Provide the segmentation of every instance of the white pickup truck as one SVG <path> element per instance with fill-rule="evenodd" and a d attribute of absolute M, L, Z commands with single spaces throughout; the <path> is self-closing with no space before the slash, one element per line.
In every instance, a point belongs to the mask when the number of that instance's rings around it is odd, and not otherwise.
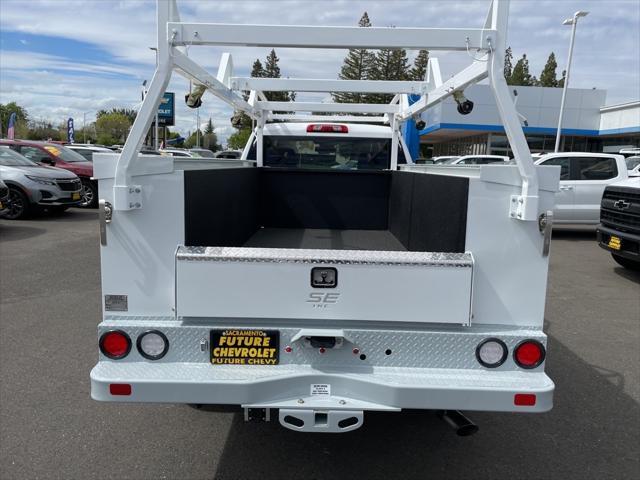
<path fill-rule="evenodd" d="M 561 170 L 560 179 L 560 190 L 556 196 L 556 206 L 554 212 L 554 221 L 558 224 L 575 224 L 598 225 L 600 217 L 600 204 L 606 186 L 628 179 L 628 172 L 625 159 L 622 155 L 593 152 L 562 152 L 544 155 L 534 162 L 538 165 L 560 166 Z"/>
<path fill-rule="evenodd" d="M 552 408 L 554 384 L 544 371 L 548 345 L 543 326 L 552 214 L 560 167 L 534 166 L 502 71 L 508 3 L 494 0 L 484 27 L 476 29 L 421 29 L 216 25 L 181 23 L 174 2 L 158 2 L 158 68 L 122 154 L 95 154 L 94 174 L 99 180 L 103 317 L 98 329 L 99 360 L 91 373 L 91 397 L 105 402 L 157 402 L 240 405 L 248 418 L 269 419 L 274 411 L 283 427 L 306 432 L 347 432 L 362 426 L 365 411 L 435 410 L 463 436 L 478 430 L 459 410 L 543 412 Z M 217 77 L 209 74 L 181 51 L 183 45 L 231 45 L 244 44 L 313 48 L 412 47 L 475 51 L 473 65 L 444 83 L 433 59 L 425 82 L 361 82 L 302 79 L 261 79 L 233 76 L 231 56 L 223 55 Z M 484 165 L 473 168 L 450 168 L 444 173 L 413 162 L 399 134 L 401 123 L 451 95 L 463 102 L 462 88 L 488 77 L 516 157 L 516 165 Z M 185 159 L 137 154 L 173 69 L 255 119 L 257 125 L 241 159 Z M 338 104 L 303 102 L 269 102 L 260 91 L 398 92 L 390 104 Z M 421 100 L 409 106 L 407 95 L 413 91 L 425 93 Z M 340 116 L 280 112 L 340 112 Z"/>

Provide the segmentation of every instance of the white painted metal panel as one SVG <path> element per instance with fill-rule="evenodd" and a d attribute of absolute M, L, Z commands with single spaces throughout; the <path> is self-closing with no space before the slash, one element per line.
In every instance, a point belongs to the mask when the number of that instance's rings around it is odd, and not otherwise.
<path fill-rule="evenodd" d="M 256 46 L 282 48 L 368 48 L 372 49 L 385 48 L 396 48 L 440 50 L 457 50 L 461 51 L 489 48 L 488 38 L 495 37 L 497 31 L 489 29 L 435 28 L 370 27 L 365 29 L 357 27 L 302 26 L 279 25 L 262 25 L 168 22 L 167 26 L 168 32 L 174 32 L 172 42 L 173 46 L 198 45 Z"/>
<path fill-rule="evenodd" d="M 519 222 L 499 213 L 504 207 L 504 199 L 520 192 L 520 186 L 500 184 L 470 177 L 467 222 L 466 248 L 473 252 L 475 261 L 473 295 L 473 324 L 491 324 L 514 325 L 540 328 L 543 324 L 548 265 L 548 257 L 542 256 L 543 238 L 536 222 Z M 554 209 L 554 192 L 541 188 L 537 214 Z M 559 173 L 558 169 L 535 167 L 542 185 L 556 184 Z M 485 166 L 481 169 L 509 169 L 509 166 Z"/>
<path fill-rule="evenodd" d="M 202 249 L 202 255 L 182 255 L 185 246 L 178 251 L 176 270 L 177 316 L 187 317 L 325 319 L 462 324 L 469 324 L 472 274 L 472 258 L 470 254 L 451 254 L 466 258 L 464 262 L 446 261 L 415 263 L 404 263 L 402 259 L 423 255 L 442 256 L 448 254 L 423 254 L 416 252 L 386 252 L 266 249 Z M 310 282 L 313 267 L 335 267 L 338 271 L 337 288 L 312 288 Z M 336 261 L 322 260 L 328 254 Z M 218 251 L 210 257 L 208 250 Z M 359 260 L 343 260 L 351 256 Z M 233 251 L 228 257 L 225 251 Z M 233 256 L 235 260 L 224 259 Z"/>
<path fill-rule="evenodd" d="M 133 180 L 142 187 L 142 199 L 145 204 L 144 209 L 114 212 L 112 222 L 106 226 L 107 244 L 101 247 L 101 268 L 103 303 L 104 309 L 104 295 L 128 295 L 128 312 L 105 312 L 111 314 L 170 317 L 174 315 L 174 285 L 175 277 L 174 264 L 177 245 L 184 243 L 184 206 L 183 171 L 178 171 L 167 174 L 133 176 Z M 108 202 L 113 203 L 113 177 L 99 180 L 100 197 Z M 141 156 L 137 164 L 144 168 L 145 163 L 155 161 Z"/>

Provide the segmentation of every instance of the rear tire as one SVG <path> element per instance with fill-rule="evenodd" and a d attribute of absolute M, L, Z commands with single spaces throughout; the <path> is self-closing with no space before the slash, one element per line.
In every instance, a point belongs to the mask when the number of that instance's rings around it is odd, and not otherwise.
<path fill-rule="evenodd" d="M 625 268 L 630 269 L 628 270 L 640 271 L 640 262 L 635 261 L 612 253 L 612 256 L 614 260 L 615 261 L 620 265 Z"/>
<path fill-rule="evenodd" d="M 96 208 L 98 203 L 98 189 L 96 183 L 88 179 L 81 179 L 82 185 L 82 192 L 83 202 L 78 206 L 85 208 Z"/>
<path fill-rule="evenodd" d="M 31 206 L 27 197 L 22 191 L 14 187 L 10 187 L 8 206 L 7 211 L 3 214 L 3 218 L 11 220 L 23 219 L 31 213 Z"/>

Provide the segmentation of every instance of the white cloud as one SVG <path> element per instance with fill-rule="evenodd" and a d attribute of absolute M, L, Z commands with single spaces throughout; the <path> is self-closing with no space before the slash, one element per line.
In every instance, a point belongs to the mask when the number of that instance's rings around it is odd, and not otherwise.
<path fill-rule="evenodd" d="M 83 117 L 81 113 L 111 106 L 133 106 L 139 103 L 140 85 L 143 78 L 151 79 L 155 55 L 147 48 L 155 44 L 155 1 L 76 0 L 61 2 L 57 0 L 1 0 L 0 5 L 0 27 L 3 31 L 63 38 L 88 43 L 104 51 L 110 59 L 106 64 L 75 58 L 72 51 L 46 55 L 30 51 L 28 43 L 21 42 L 21 50 L 0 50 L 0 102 L 17 101 L 25 106 L 33 116 L 64 119 L 69 115 Z M 561 25 L 563 19 L 579 9 L 591 10 L 590 15 L 579 22 L 571 83 L 575 87 L 608 89 L 608 103 L 640 99 L 640 57 L 637 46 L 640 41 L 640 2 L 620 0 L 601 2 L 593 0 L 521 0 L 512 2 L 508 42 L 517 57 L 527 52 L 533 74 L 539 75 L 549 53 L 554 50 L 559 64 L 558 73 L 565 67 L 570 29 Z M 432 1 L 416 0 L 394 1 L 326 0 L 321 2 L 295 1 L 203 1 L 181 0 L 179 5 L 183 21 L 279 24 L 355 25 L 365 9 L 376 26 L 439 27 L 465 27 L 482 26 L 489 0 Z M 282 73 L 286 76 L 310 78 L 336 78 L 345 52 L 296 49 L 278 49 Z M 232 132 L 228 120 L 233 112 L 222 103 L 208 95 L 200 114 L 204 122 L 211 115 L 222 139 Z M 245 48 L 226 48 L 233 54 L 237 75 L 248 75 L 254 58 L 264 58 L 269 49 Z M 215 73 L 222 49 L 192 47 L 188 53 Z M 469 63 L 465 53 L 439 55 L 445 77 Z M 177 126 L 184 134 L 195 128 L 195 113 L 178 101 Z M 175 78 L 169 87 L 180 99 L 189 86 L 183 79 Z M 322 95 L 300 94 L 299 100 L 323 98 Z"/>

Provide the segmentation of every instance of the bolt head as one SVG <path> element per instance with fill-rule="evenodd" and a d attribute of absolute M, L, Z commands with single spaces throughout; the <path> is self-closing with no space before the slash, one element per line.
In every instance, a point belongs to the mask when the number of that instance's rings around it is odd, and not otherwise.
<path fill-rule="evenodd" d="M 298 405 L 299 404 L 303 404 L 305 403 L 303 399 L 302 400 L 301 398 L 297 400 Z"/>
<path fill-rule="evenodd" d="M 346 403 L 346 401 L 342 399 L 341 401 L 340 399 L 338 403 L 341 405 L 345 405 Z"/>

